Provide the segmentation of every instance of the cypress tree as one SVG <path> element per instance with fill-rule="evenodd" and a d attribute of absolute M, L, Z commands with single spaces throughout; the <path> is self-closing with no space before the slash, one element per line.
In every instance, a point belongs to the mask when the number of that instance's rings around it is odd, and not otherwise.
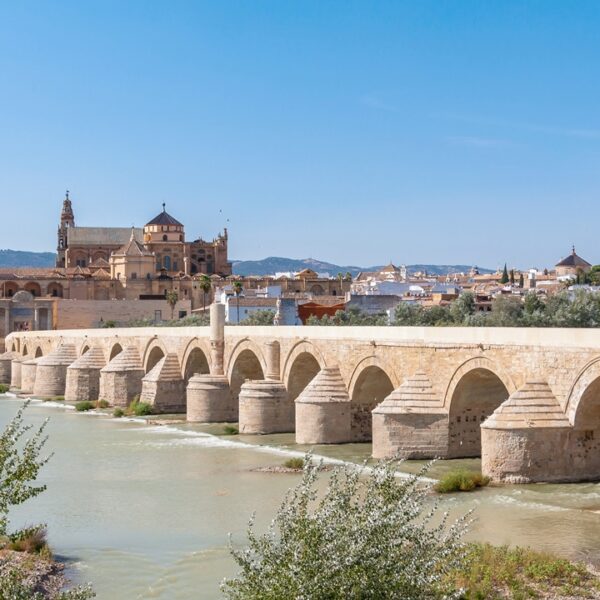
<path fill-rule="evenodd" d="M 524 287 L 524 276 L 522 272 L 521 271 L 519 278 L 519 287 L 522 288 Z"/>
<path fill-rule="evenodd" d="M 515 283 L 515 274 L 514 269 L 511 269 L 510 272 L 510 281 L 511 285 L 514 285 Z"/>
<path fill-rule="evenodd" d="M 506 263 L 505 263 L 502 276 L 500 280 L 501 285 L 502 284 L 505 284 L 509 282 L 509 277 Z"/>

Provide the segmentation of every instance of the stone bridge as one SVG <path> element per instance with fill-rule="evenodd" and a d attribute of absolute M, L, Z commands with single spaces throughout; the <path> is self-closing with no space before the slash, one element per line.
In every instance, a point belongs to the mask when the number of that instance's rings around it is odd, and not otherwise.
<path fill-rule="evenodd" d="M 600 330 L 566 329 L 371 327 L 224 327 L 222 305 L 212 305 L 210 328 L 148 328 L 18 332 L 6 338 L 6 353 L 0 356 L 0 379 L 21 393 L 44 397 L 64 396 L 67 402 L 102 399 L 115 406 L 127 406 L 135 396 L 153 405 L 156 413 L 186 413 L 190 422 L 239 422 L 240 433 L 295 432 L 298 444 L 316 444 L 372 441 L 374 457 L 441 458 L 482 457 L 482 470 L 495 480 L 511 482 L 600 480 Z"/>

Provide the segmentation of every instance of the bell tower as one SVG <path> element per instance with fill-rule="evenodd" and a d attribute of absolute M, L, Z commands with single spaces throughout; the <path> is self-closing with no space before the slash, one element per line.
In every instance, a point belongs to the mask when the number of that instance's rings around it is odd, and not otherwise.
<path fill-rule="evenodd" d="M 75 226 L 74 215 L 71 201 L 69 197 L 69 192 L 67 189 L 63 203 L 60 220 L 60 224 L 58 228 L 57 239 L 57 252 L 56 267 L 66 267 L 66 251 L 68 244 L 68 229 Z"/>

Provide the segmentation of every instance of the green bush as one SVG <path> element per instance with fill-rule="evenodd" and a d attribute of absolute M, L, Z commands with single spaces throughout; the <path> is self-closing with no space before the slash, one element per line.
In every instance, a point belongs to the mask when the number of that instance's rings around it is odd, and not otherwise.
<path fill-rule="evenodd" d="M 4 383 L 0 384 L 0 394 L 5 394 L 9 391 L 10 387 L 8 384 L 2 384 Z"/>
<path fill-rule="evenodd" d="M 101 399 L 102 400 L 98 400 L 96 404 L 97 408 L 108 408 L 109 406 L 109 402 L 105 400 Z"/>
<path fill-rule="evenodd" d="M 447 594 L 447 576 L 464 563 L 466 551 L 461 539 L 467 528 L 467 517 L 462 518 L 451 524 L 439 516 L 436 505 L 431 504 L 427 486 L 420 477 L 428 471 L 424 468 L 418 476 L 398 478 L 394 461 L 379 462 L 369 469 L 348 465 L 332 468 L 327 487 L 319 484 L 318 477 L 323 465 L 313 464 L 308 456 L 305 461 L 302 481 L 289 491 L 265 534 L 257 534 L 252 519 L 248 531 L 248 547 L 229 549 L 241 570 L 236 578 L 225 580 L 221 589 L 230 600 L 326 599 L 331 600 L 401 598 L 415 600 L 459 597 L 454 590 Z"/>
<path fill-rule="evenodd" d="M 523 548 L 496 547 L 489 544 L 475 543 L 467 545 L 466 562 L 448 576 L 449 588 L 466 590 L 463 597 L 469 600 L 500 598 L 522 599 L 555 597 L 584 598 L 597 598 L 598 580 L 585 566 L 545 553 Z"/>
<path fill-rule="evenodd" d="M 9 541 L 5 548 L 19 552 L 23 552 L 31 554 L 40 554 L 47 558 L 51 558 L 51 554 L 47 542 L 47 531 L 45 525 L 37 525 L 39 526 L 27 527 L 9 535 Z"/>
<path fill-rule="evenodd" d="M 94 408 L 95 408 L 95 406 L 93 402 L 89 401 L 80 401 L 75 404 L 75 409 L 80 412 L 88 411 Z"/>
<path fill-rule="evenodd" d="M 125 412 L 122 408 L 118 407 L 114 409 L 113 413 L 113 417 L 118 418 L 120 418 L 124 416 L 125 414 Z"/>
<path fill-rule="evenodd" d="M 285 461 L 284 460 L 283 466 L 286 468 L 299 470 L 303 468 L 304 463 L 304 459 L 299 457 L 293 457 L 295 458 L 290 458 Z"/>
<path fill-rule="evenodd" d="M 64 396 L 54 396 L 50 398 L 49 397 L 49 401 L 60 402 L 64 402 L 65 398 Z"/>
<path fill-rule="evenodd" d="M 449 493 L 461 491 L 471 491 L 478 488 L 487 486 L 491 479 L 479 473 L 462 470 L 447 473 L 433 488 L 439 493 Z"/>
<path fill-rule="evenodd" d="M 148 403 L 138 401 L 136 396 L 129 406 L 129 413 L 138 416 L 144 416 L 152 414 L 152 406 Z"/>
<path fill-rule="evenodd" d="M 237 435 L 239 432 L 238 427 L 231 425 L 225 425 L 223 429 L 223 434 L 226 435 Z"/>

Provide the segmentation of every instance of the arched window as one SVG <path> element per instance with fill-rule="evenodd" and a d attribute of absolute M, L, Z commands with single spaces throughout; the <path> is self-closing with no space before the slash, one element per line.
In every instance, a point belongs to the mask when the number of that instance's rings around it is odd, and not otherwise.
<path fill-rule="evenodd" d="M 171 257 L 167 255 L 167 256 L 164 257 L 164 268 L 169 271 L 171 270 Z"/>
<path fill-rule="evenodd" d="M 162 240 L 166 242 L 168 239 L 167 235 L 165 233 L 162 237 Z"/>
<path fill-rule="evenodd" d="M 179 241 L 182 242 L 183 240 L 183 235 L 179 235 Z"/>

